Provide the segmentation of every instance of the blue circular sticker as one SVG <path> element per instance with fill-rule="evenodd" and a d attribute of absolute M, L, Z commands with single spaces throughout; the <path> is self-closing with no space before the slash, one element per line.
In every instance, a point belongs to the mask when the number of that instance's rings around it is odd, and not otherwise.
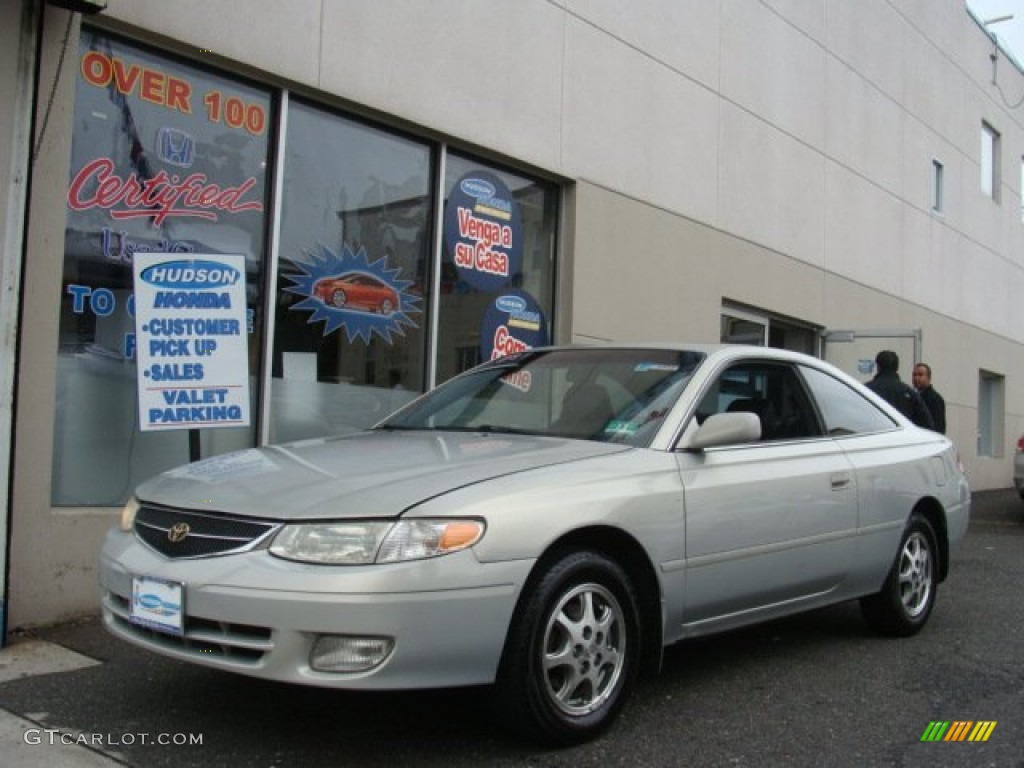
<path fill-rule="evenodd" d="M 485 171 L 473 171 L 463 176 L 452 189 L 446 205 L 444 220 L 444 238 L 448 256 L 454 263 L 460 278 L 476 289 L 488 292 L 496 292 L 507 286 L 520 270 L 522 247 L 522 228 L 519 207 L 506 186 L 496 175 Z"/>
<path fill-rule="evenodd" d="M 533 297 L 523 291 L 511 290 L 501 294 L 490 304 L 485 312 L 481 325 L 481 359 L 485 361 L 495 359 L 510 354 L 545 345 L 549 342 L 546 320 L 540 306 Z"/>

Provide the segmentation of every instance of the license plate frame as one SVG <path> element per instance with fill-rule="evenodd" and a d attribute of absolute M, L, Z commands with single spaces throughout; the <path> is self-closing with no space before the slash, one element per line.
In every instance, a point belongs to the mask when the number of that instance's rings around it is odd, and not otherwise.
<path fill-rule="evenodd" d="M 133 576 L 132 581 L 132 590 L 129 619 L 133 623 L 166 634 L 183 637 L 185 632 L 185 583 L 149 576 Z"/>

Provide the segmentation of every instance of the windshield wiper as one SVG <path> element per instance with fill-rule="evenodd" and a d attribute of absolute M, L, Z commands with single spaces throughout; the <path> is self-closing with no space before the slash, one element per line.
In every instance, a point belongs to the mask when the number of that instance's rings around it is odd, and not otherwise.
<path fill-rule="evenodd" d="M 441 431 L 468 432 L 472 433 L 493 434 L 534 435 L 542 434 L 535 430 L 518 428 L 499 425 L 482 424 L 480 425 L 445 425 L 434 427 L 434 429 Z"/>

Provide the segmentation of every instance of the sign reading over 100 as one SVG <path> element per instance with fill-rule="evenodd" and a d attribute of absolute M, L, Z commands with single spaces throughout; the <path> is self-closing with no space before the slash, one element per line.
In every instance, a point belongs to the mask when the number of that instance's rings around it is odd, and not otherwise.
<path fill-rule="evenodd" d="M 102 88 L 114 87 L 120 94 L 136 96 L 144 101 L 186 114 L 193 114 L 193 98 L 192 85 L 189 81 L 148 66 L 128 62 L 103 52 L 94 50 L 88 52 L 82 57 L 81 72 L 83 79 L 91 85 Z M 214 123 L 222 123 L 234 129 L 243 129 L 254 135 L 261 135 L 266 129 L 267 118 L 266 111 L 262 105 L 248 102 L 236 96 L 226 96 L 218 90 L 211 90 L 202 96 L 202 104 L 206 107 L 208 119 Z"/>

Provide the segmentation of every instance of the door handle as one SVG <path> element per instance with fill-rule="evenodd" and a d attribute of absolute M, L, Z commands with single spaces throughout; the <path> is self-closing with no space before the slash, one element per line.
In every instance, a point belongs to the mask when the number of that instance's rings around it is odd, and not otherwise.
<path fill-rule="evenodd" d="M 830 478 L 831 489 L 834 491 L 842 490 L 850 485 L 851 479 L 849 473 L 842 472 L 844 473 L 834 473 Z"/>

